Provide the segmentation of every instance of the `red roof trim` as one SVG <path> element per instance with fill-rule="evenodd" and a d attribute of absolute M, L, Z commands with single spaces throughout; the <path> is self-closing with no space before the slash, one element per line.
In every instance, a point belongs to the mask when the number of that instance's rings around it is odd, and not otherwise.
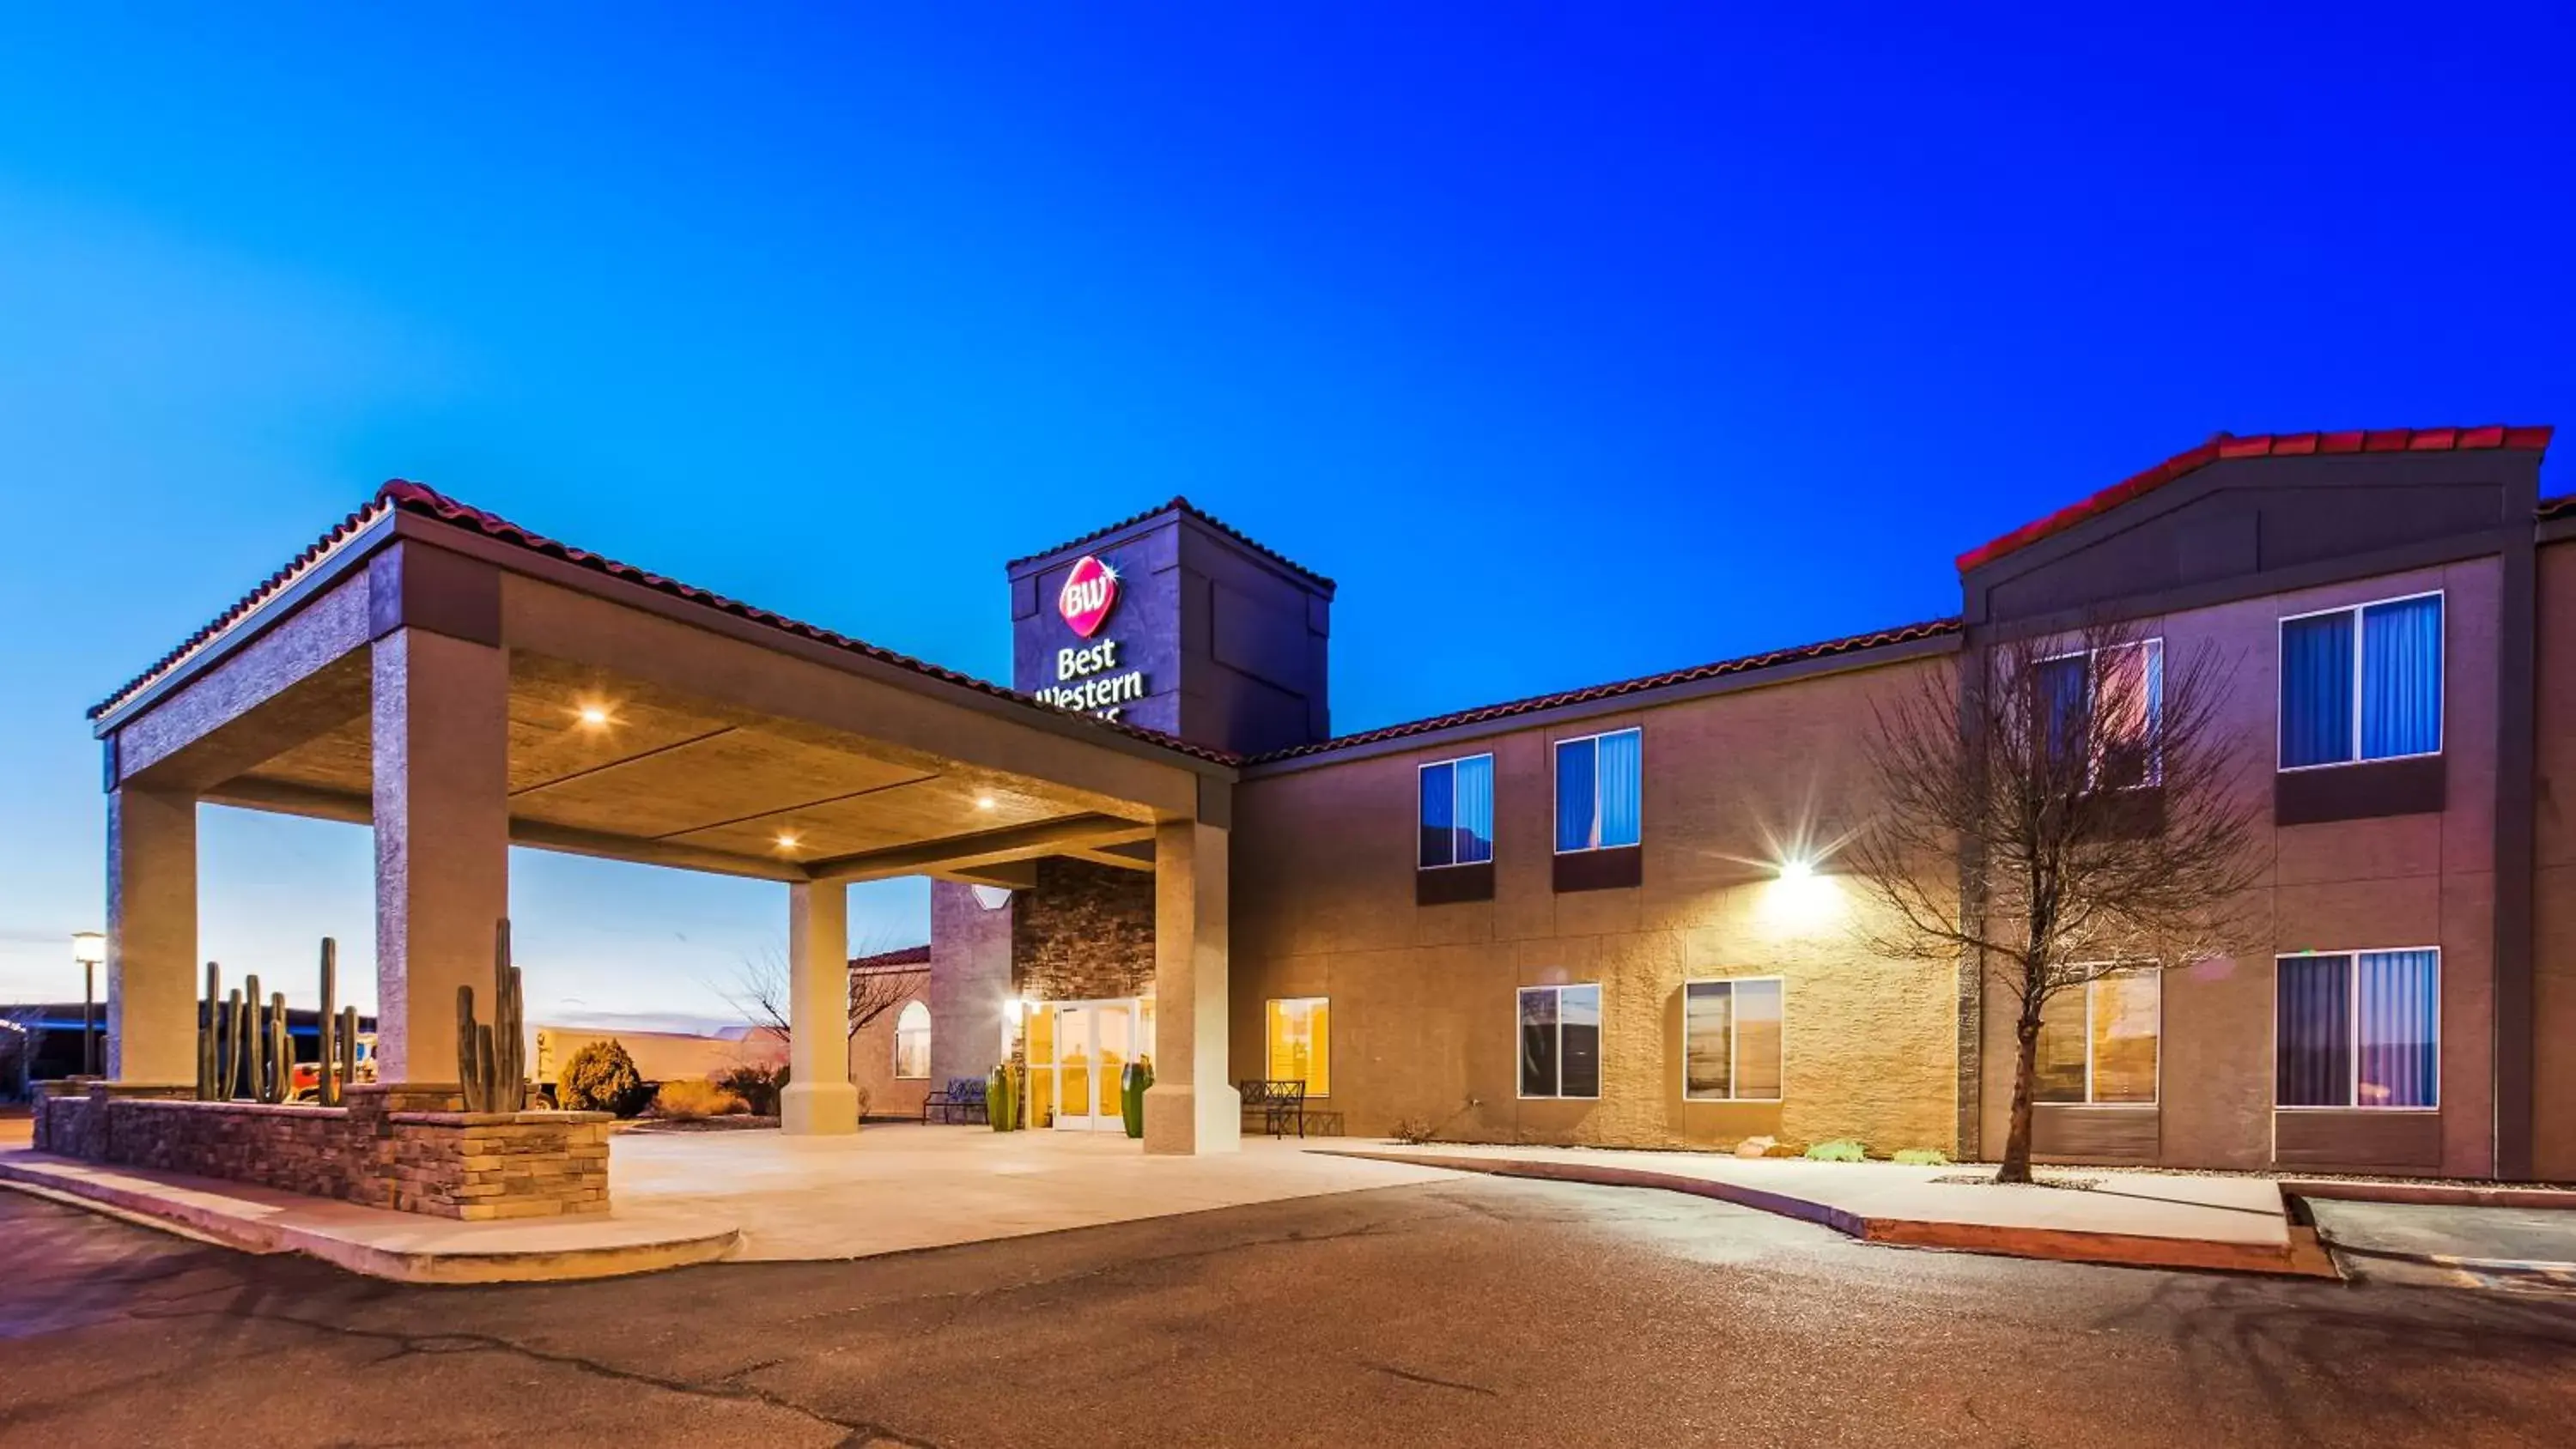
<path fill-rule="evenodd" d="M 1960 633 L 1958 618 L 1943 618 L 1700 665 L 1662 673 L 1450 713 L 1251 757 L 1247 765 L 1305 757 L 1466 725 L 1482 723 L 1565 706 L 1615 698 L 1661 688 L 1809 660 L 1864 652 L 1872 649 Z"/>
<path fill-rule="evenodd" d="M 1238 757 L 1135 725 L 1060 710 L 1014 690 L 784 616 L 556 541 L 411 481 L 394 480 L 383 485 L 375 499 L 183 645 L 89 713 L 95 719 L 165 675 L 199 647 L 244 618 L 341 541 L 389 508 L 469 530 L 486 538 L 610 576 L 775 629 L 1051 715 L 1073 719 L 1214 763 L 1234 765 Z"/>
<path fill-rule="evenodd" d="M 388 511 L 389 505 L 382 495 L 343 519 L 284 566 L 247 592 L 240 600 L 86 712 L 86 718 L 94 720 L 121 706 L 206 646 L 210 645 Z"/>
<path fill-rule="evenodd" d="M 1330 590 L 1336 587 L 1333 580 L 1298 563 L 1194 505 L 1184 496 L 1176 496 L 1165 503 L 1046 549 L 1008 561 L 1005 569 L 1015 569 L 1109 536 L 1166 513 L 1178 512 L 1196 519 L 1268 559 Z"/>
<path fill-rule="evenodd" d="M 848 968 L 855 973 L 892 971 L 927 966 L 931 959 L 931 947 L 924 943 L 849 959 Z"/>
<path fill-rule="evenodd" d="M 2110 510 L 2221 459 L 2403 451 L 2546 451 L 2553 430 L 2546 426 L 2487 425 L 2467 428 L 2453 427 L 2258 435 L 2241 437 L 2224 434 L 1957 557 L 1959 571 L 1969 571 Z"/>

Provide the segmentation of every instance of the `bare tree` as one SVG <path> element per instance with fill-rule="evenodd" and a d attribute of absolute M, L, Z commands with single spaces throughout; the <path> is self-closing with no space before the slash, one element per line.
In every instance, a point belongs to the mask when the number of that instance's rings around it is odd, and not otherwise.
<path fill-rule="evenodd" d="M 1884 907 L 1862 931 L 1873 950 L 1901 959 L 1971 964 L 2015 1005 L 2016 1057 L 2010 1127 L 1997 1181 L 2030 1182 L 2033 1105 L 2043 1010 L 2054 996 L 2117 973 L 2176 969 L 2226 952 L 2239 933 L 2249 889 L 2261 880 L 2255 802 L 2242 787 L 2241 753 L 2220 716 L 2232 665 L 2207 649 L 2172 668 L 2161 642 L 2123 624 L 2095 623 L 2067 636 L 2007 642 L 1878 709 L 1865 754 L 1880 809 L 1858 835 L 1849 859 L 1864 892 Z"/>
<path fill-rule="evenodd" d="M 849 971 L 847 1037 L 853 1037 L 871 1023 L 914 997 L 930 972 L 926 962 L 862 966 L 858 962 L 891 953 L 892 948 L 873 940 L 863 944 Z M 788 965 L 784 951 L 772 946 L 741 962 L 732 988 L 722 994 L 759 1027 L 775 1032 L 782 1042 L 790 1039 L 792 1022 Z"/>

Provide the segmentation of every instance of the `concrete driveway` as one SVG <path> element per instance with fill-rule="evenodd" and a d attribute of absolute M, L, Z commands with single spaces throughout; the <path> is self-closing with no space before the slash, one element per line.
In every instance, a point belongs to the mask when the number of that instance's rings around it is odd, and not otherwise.
<path fill-rule="evenodd" d="M 851 1137 L 791 1137 L 774 1131 L 626 1132 L 614 1138 L 611 1153 L 611 1194 L 618 1218 L 728 1220 L 741 1230 L 740 1260 L 844 1259 L 1051 1232 L 1314 1196 L 1448 1180 L 1445 1170 L 1302 1153 L 1293 1142 L 1251 1138 L 1235 1153 L 1193 1157 L 1151 1156 L 1119 1134 L 1031 1131 L 1003 1134 L 981 1127 L 873 1123 Z"/>

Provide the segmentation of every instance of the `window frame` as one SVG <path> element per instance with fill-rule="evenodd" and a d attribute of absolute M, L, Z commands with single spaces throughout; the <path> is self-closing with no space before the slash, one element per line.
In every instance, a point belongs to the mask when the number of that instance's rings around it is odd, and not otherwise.
<path fill-rule="evenodd" d="M 2084 1038 L 2085 1060 L 2084 1098 L 2079 1101 L 2049 1101 L 2034 1096 L 2033 1107 L 2140 1110 L 2161 1110 L 2162 1071 L 2167 1059 L 2163 1048 L 2164 978 L 2167 973 L 2161 965 L 2148 965 L 2104 971 L 2082 983 L 2085 994 L 2085 1013 L 2081 1028 Z M 2155 1019 L 2156 1061 L 2154 1096 L 2144 1102 L 2108 1102 L 2095 1100 L 2095 1042 L 2092 988 L 2105 980 L 2132 975 L 2153 975 L 2157 984 L 2157 1007 Z M 2110 962 L 2073 963 L 2077 969 L 2109 968 L 2115 964 Z M 2277 989 L 2274 1000 L 2277 1015 Z"/>
<path fill-rule="evenodd" d="M 1307 1032 L 1310 1043 L 1315 1040 L 1312 1019 L 1312 1008 L 1319 1005 L 1324 1008 L 1326 1015 L 1323 1049 L 1325 1091 L 1313 1091 L 1311 1075 L 1296 1079 L 1307 1084 L 1309 1100 L 1328 1099 L 1331 1082 L 1331 1059 L 1330 1036 L 1331 1019 L 1329 995 L 1307 995 L 1264 999 L 1263 1029 L 1264 1080 L 1286 1080 L 1275 1069 L 1271 1056 L 1276 1044 L 1273 1029 L 1272 1015 L 1274 1008 L 1298 1004 L 1309 1009 Z"/>
<path fill-rule="evenodd" d="M 1788 1020 L 1786 981 L 1784 974 L 1774 973 L 1719 977 L 1687 977 L 1683 982 L 1679 1072 L 1682 1097 L 1685 1104 L 1779 1104 L 1785 1102 Z M 1745 1096 L 1736 1092 L 1741 1017 L 1733 1008 L 1732 987 L 1737 983 L 1775 982 L 1780 986 L 1780 1085 L 1776 1094 L 1768 1096 Z M 1729 1095 L 1721 1097 L 1694 1096 L 1689 1085 L 1689 987 L 1723 983 L 1730 987 L 1728 1066 Z"/>
<path fill-rule="evenodd" d="M 1516 1100 L 1528 1102 L 1572 1101 L 1591 1102 L 1602 1101 L 1606 1075 L 1607 997 L 1599 979 L 1548 984 L 1521 985 L 1515 988 L 1511 1029 Z M 1588 988 L 1594 991 L 1602 1020 L 1595 1028 L 1601 1037 L 1597 1053 L 1595 1090 L 1588 1094 L 1571 1094 L 1563 1091 L 1564 1069 L 1562 992 Z M 1521 1066 L 1523 1020 L 1520 1006 L 1524 997 L 1533 992 L 1555 993 L 1560 997 L 1553 1027 L 1557 1035 L 1557 1049 L 1555 1053 L 1557 1092 L 1535 1095 L 1525 1092 Z"/>
<path fill-rule="evenodd" d="M 1455 832 L 1456 798 L 1454 767 L 1461 763 L 1485 760 L 1492 775 L 1493 753 L 1489 751 L 1417 762 L 1416 801 L 1413 850 L 1417 871 L 1445 870 L 1465 867 L 1492 866 L 1495 828 L 1491 819 L 1487 821 L 1487 858 L 1476 861 L 1452 861 L 1436 864 L 1427 864 L 1421 860 L 1424 824 L 1422 818 L 1422 799 L 1423 777 L 1434 768 L 1451 767 L 1451 830 Z"/>
<path fill-rule="evenodd" d="M 2113 785 L 2112 790 L 2145 790 L 2162 788 L 2161 720 L 2166 639 L 2161 633 L 2105 648 L 2073 648 L 2035 660 L 2033 687 L 2037 687 L 2036 669 L 2067 659 L 2082 658 L 2087 659 L 2085 704 L 2089 736 L 2091 716 L 2098 702 L 2099 656 L 2128 649 L 2154 650 L 2153 676 L 2158 684 L 2151 698 L 2152 712 L 2148 727 L 2153 740 L 2145 778 L 2132 784 Z M 2099 776 L 2102 762 L 2098 754 L 2087 760 L 2086 789 L 2101 790 Z"/>
<path fill-rule="evenodd" d="M 2279 616 L 2275 632 L 2275 719 L 2276 773 L 2293 773 L 2441 757 L 2446 753 L 2448 739 L 2447 712 L 2450 677 L 2447 587 L 2434 588 Z M 2437 743 L 2433 750 L 2377 757 L 2363 757 L 2363 701 L 2368 690 L 2363 670 L 2366 645 L 2362 613 L 2375 606 L 2413 602 L 2425 598 L 2441 599 L 2442 635 L 2441 645 L 2442 695 L 2436 714 Z M 2282 695 L 2286 677 L 2286 629 L 2290 623 L 2338 614 L 2353 616 L 2353 655 L 2351 715 L 2351 758 L 2294 766 L 2286 764 L 2286 702 Z"/>
<path fill-rule="evenodd" d="M 1642 724 L 1638 724 L 1548 740 L 1551 780 L 1549 832 L 1553 854 L 1559 856 L 1585 854 L 1606 850 L 1638 849 L 1642 847 L 1644 810 Z M 1595 761 L 1592 794 L 1592 838 L 1597 842 L 1601 834 L 1602 793 L 1598 765 L 1598 741 L 1625 734 L 1638 735 L 1638 838 L 1636 842 L 1614 845 L 1598 843 L 1568 849 L 1556 843 L 1556 826 L 1563 787 L 1560 752 L 1564 746 L 1595 741 Z"/>
<path fill-rule="evenodd" d="M 891 1079 L 898 1081 L 926 1081 L 930 1079 L 930 1040 L 935 1030 L 935 1021 L 927 1003 L 916 997 L 907 1001 L 897 1010 L 894 1030 L 891 1034 L 892 1048 Z M 903 1016 L 915 1006 L 921 1007 L 922 1023 L 916 1030 L 923 1038 L 923 1070 L 918 1074 L 908 1074 L 903 1071 L 904 1044 L 907 1031 L 903 1024 Z"/>
<path fill-rule="evenodd" d="M 2445 979 L 2442 948 L 2438 945 L 2347 947 L 2275 953 L 2275 977 L 2272 987 L 2272 1075 L 2274 1112 L 2352 1112 L 2438 1114 L 2443 1110 L 2443 1071 L 2445 1056 L 2442 1036 L 2444 1017 L 2442 990 Z M 2392 1105 L 2363 1103 L 2359 1099 L 2360 1058 L 2360 1003 L 2359 975 L 2362 956 L 2430 952 L 2434 957 L 2434 988 L 2432 994 L 2433 1101 L 2427 1105 Z M 2342 1105 L 2284 1104 L 2279 1101 L 2280 1012 L 2279 1007 L 2279 962 L 2340 955 L 2348 959 L 2348 977 L 2346 1025 L 2349 1035 L 2347 1101 Z"/>

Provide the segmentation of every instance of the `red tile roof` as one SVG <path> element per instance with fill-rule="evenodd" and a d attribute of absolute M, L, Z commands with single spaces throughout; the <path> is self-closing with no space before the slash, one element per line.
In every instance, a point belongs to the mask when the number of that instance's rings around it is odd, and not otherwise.
<path fill-rule="evenodd" d="M 1960 633 L 1960 622 L 1956 617 L 1931 620 L 1831 640 L 1730 659 L 1657 674 L 1465 710 L 1258 755 L 1246 762 L 1255 764 L 1295 758 L 1605 699 L 1813 659 L 1827 658 Z"/>
<path fill-rule="evenodd" d="M 418 483 L 396 479 L 383 485 L 372 504 L 357 512 L 181 647 L 89 712 L 91 719 L 103 714 L 165 674 L 195 650 L 248 616 L 255 608 L 388 508 L 471 530 L 486 538 L 630 582 L 791 634 L 1053 715 L 1071 718 L 1222 765 L 1238 763 L 1235 756 L 1139 726 L 1060 710 L 1022 693 L 747 604 L 552 540 Z"/>
<path fill-rule="evenodd" d="M 878 972 L 906 970 L 916 967 L 926 967 L 931 959 L 931 947 L 924 943 L 852 958 L 847 965 L 852 972 Z"/>
<path fill-rule="evenodd" d="M 1176 496 L 1165 503 L 1036 553 L 1010 560 L 1006 567 L 1013 568 L 1066 551 L 1105 537 L 1165 513 L 1177 511 L 1192 517 L 1237 541 L 1253 551 L 1330 590 L 1336 587 L 1333 580 L 1299 564 L 1192 504 L 1184 496 Z"/>
<path fill-rule="evenodd" d="M 2569 516 L 2576 516 L 2576 493 L 2552 499 L 2543 499 L 2536 510 L 2537 518 L 2544 521 Z"/>
<path fill-rule="evenodd" d="M 2236 437 L 2223 432 L 2196 447 L 1957 557 L 1958 570 L 1965 572 L 2055 534 L 2218 461 L 2242 458 L 2409 451 L 2546 450 L 2552 428 L 2491 425 L 2469 428 L 2359 430 Z"/>
<path fill-rule="evenodd" d="M 86 712 L 86 717 L 94 720 L 118 707 L 250 616 L 258 607 L 296 581 L 391 508 L 382 491 L 369 504 L 352 513 L 222 613 Z"/>

